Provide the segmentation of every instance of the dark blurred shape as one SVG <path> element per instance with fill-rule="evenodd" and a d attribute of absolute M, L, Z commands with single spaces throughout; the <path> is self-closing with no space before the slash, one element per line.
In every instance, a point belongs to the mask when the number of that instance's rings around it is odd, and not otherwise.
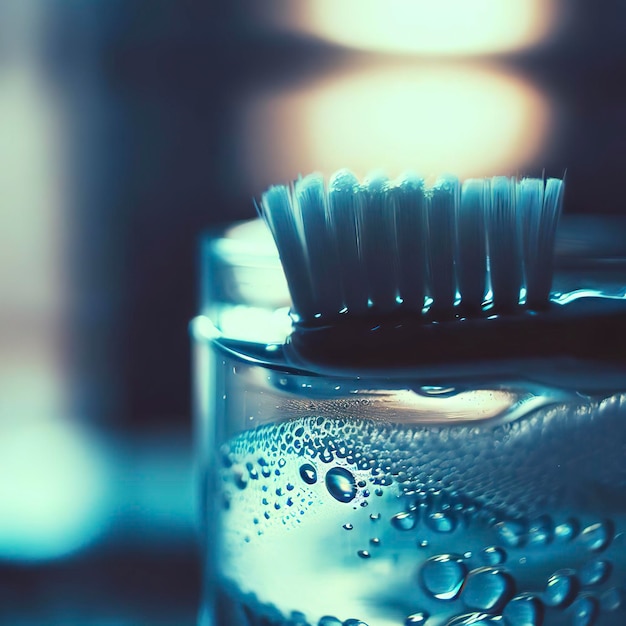
<path fill-rule="evenodd" d="M 196 623 L 198 597 L 196 592 L 199 568 L 193 546 L 183 545 L 164 553 L 156 546 L 138 547 L 113 542 L 64 561 L 46 564 L 37 568 L 15 565 L 7 567 L 0 564 L 0 615 L 2 623 L 14 626 L 83 626 L 87 625 L 108 626 L 132 625 L 137 626 L 191 626 Z"/>

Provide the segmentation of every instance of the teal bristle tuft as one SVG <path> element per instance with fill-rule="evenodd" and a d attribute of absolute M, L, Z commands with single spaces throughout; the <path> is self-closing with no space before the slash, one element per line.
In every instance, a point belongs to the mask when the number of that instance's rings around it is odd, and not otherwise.
<path fill-rule="evenodd" d="M 292 186 L 274 185 L 262 197 L 260 208 L 276 242 L 292 298 L 292 312 L 296 321 L 306 325 L 327 324 L 340 316 L 370 317 L 407 316 L 426 322 L 509 314 L 547 308 L 550 303 L 556 226 L 562 209 L 564 184 L 560 179 L 494 177 L 490 179 L 469 179 L 462 182 L 453 175 L 442 176 L 429 188 L 421 177 L 408 173 L 393 182 L 380 173 L 361 181 L 347 169 L 334 174 L 326 186 L 320 173 L 298 179 Z"/>

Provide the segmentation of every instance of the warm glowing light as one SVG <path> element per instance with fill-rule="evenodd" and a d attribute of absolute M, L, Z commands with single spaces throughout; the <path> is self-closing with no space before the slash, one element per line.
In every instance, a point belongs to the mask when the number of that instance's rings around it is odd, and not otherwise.
<path fill-rule="evenodd" d="M 264 93 L 249 101 L 242 123 L 242 156 L 254 189 L 257 193 L 271 183 L 284 182 L 314 170 L 328 174 L 343 167 L 350 167 L 360 176 L 382 167 L 391 177 L 410 169 L 427 176 L 449 172 L 461 177 L 516 173 L 537 165 L 534 161 L 549 137 L 550 111 L 546 98 L 527 82 L 495 67 L 439 64 L 419 65 L 394 64 L 335 72 L 332 77 L 281 91 Z"/>
<path fill-rule="evenodd" d="M 265 10 L 266 17 L 275 27 L 317 37 L 352 48 L 383 51 L 443 55 L 466 54 L 485 54 L 515 51 L 538 43 L 552 33 L 557 23 L 559 0 L 299 0 L 274 0 L 271 11 Z"/>

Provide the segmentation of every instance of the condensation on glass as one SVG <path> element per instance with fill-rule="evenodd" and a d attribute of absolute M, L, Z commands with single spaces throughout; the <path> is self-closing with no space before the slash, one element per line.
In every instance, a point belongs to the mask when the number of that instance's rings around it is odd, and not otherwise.
<path fill-rule="evenodd" d="M 490 624 L 558 626 L 568 624 L 621 624 L 626 598 L 626 369 L 623 353 L 577 363 L 547 356 L 529 373 L 528 367 L 470 377 L 448 377 L 443 367 L 433 377 L 407 367 L 354 368 L 334 371 L 292 360 L 286 345 L 291 328 L 289 297 L 273 243 L 257 220 L 206 237 L 202 243 L 202 292 L 200 313 L 191 323 L 195 360 L 196 434 L 201 483 L 204 584 L 201 624 L 215 626 L 374 626 Z M 610 303 L 620 313 L 625 295 L 625 229 L 622 220 L 564 219 L 559 232 L 553 306 L 588 299 L 589 314 L 585 332 L 594 332 L 594 302 Z"/>

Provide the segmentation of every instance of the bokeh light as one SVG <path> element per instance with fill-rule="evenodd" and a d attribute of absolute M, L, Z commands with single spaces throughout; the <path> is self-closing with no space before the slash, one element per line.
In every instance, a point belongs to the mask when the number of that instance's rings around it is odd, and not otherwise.
<path fill-rule="evenodd" d="M 320 171 L 327 175 L 346 166 L 362 176 L 373 170 L 383 170 L 392 177 L 410 169 L 427 176 L 449 172 L 462 177 L 517 173 L 533 165 L 533 161 L 550 140 L 551 108 L 546 96 L 525 80 L 495 66 L 460 64 L 396 64 L 346 68 L 309 84 L 261 93 L 248 101 L 242 115 L 240 153 L 243 166 L 256 193 L 272 183 L 284 182 L 312 171 Z"/>
<path fill-rule="evenodd" d="M 281 30 L 296 32 L 352 48 L 399 53 L 416 53 L 426 55 L 449 55 L 490 54 L 517 51 L 534 45 L 548 38 L 558 24 L 560 15 L 558 0 L 302 0 L 298 2 L 287 0 L 274 0 L 268 9 L 264 2 L 262 16 L 273 26 Z"/>
<path fill-rule="evenodd" d="M 99 535 L 105 525 L 109 507 L 107 470 L 102 448 L 91 433 L 75 421 L 52 415 L 45 417 L 16 414 L 13 420 L 3 419 L 3 435 L 0 439 L 0 470 L 4 479 L 0 482 L 0 558 L 30 561 L 46 560 L 61 557 L 82 548 Z"/>

